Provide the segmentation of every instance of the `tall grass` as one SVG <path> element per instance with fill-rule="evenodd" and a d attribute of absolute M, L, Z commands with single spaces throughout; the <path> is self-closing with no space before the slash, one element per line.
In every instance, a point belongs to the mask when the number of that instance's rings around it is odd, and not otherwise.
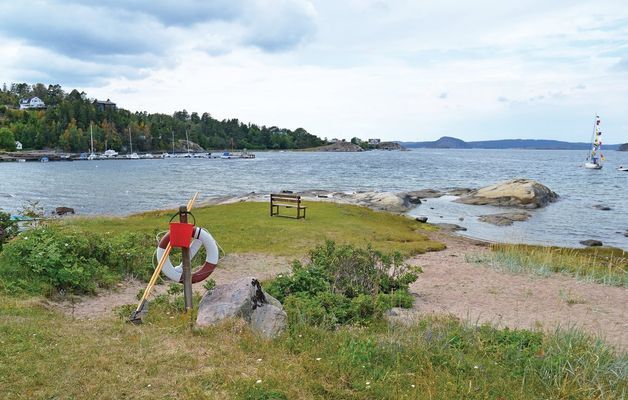
<path fill-rule="evenodd" d="M 252 334 L 246 325 L 236 321 L 228 321 L 219 326 L 193 331 L 177 308 L 165 302 L 152 304 L 145 324 L 138 327 L 113 318 L 89 321 L 72 320 L 46 308 L 44 303 L 0 297 L 0 392 L 3 398 L 18 399 L 49 398 L 93 399 L 146 398 L 209 399 L 568 399 L 622 399 L 628 394 L 627 379 L 628 357 L 576 331 L 557 331 L 551 334 L 521 330 L 497 329 L 487 325 L 466 325 L 454 319 L 425 318 L 408 327 L 374 324 L 364 327 L 349 326 L 333 331 L 296 323 L 280 338 L 269 342 Z"/>
<path fill-rule="evenodd" d="M 614 248 L 590 248 L 584 249 L 521 245 L 496 244 L 492 246 L 492 253 L 468 256 L 467 260 L 472 262 L 485 264 L 497 270 L 520 273 L 522 272 L 543 275 L 548 275 L 552 273 L 565 273 L 581 280 L 615 286 L 628 287 L 628 253 L 620 249 Z"/>

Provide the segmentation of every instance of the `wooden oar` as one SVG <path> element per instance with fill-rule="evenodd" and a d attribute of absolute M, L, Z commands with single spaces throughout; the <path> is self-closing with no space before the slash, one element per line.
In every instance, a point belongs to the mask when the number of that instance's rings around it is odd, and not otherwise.
<path fill-rule="evenodd" d="M 136 309 L 132 314 L 129 321 L 133 323 L 140 323 L 142 318 L 138 316 L 144 307 L 146 303 L 148 297 L 153 288 L 170 253 L 172 249 L 172 247 L 169 242 L 155 270 L 152 275 Z M 187 210 L 190 211 L 193 207 L 200 192 L 196 192 L 192 199 L 187 203 Z"/>

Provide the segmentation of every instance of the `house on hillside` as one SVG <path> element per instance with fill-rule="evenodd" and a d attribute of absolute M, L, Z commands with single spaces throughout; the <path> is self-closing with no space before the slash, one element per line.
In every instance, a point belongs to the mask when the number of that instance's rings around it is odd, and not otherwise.
<path fill-rule="evenodd" d="M 22 150 L 23 148 L 23 146 L 21 142 L 17 141 L 15 141 L 15 144 L 16 150 Z"/>
<path fill-rule="evenodd" d="M 20 100 L 20 107 L 18 107 L 22 110 L 27 109 L 39 109 L 46 108 L 45 104 L 41 99 L 37 97 L 34 97 L 30 99 L 24 99 Z"/>
<path fill-rule="evenodd" d="M 106 101 L 98 100 L 94 100 L 93 104 L 97 109 L 99 111 L 104 111 L 108 109 L 112 109 L 115 110 L 116 108 L 116 103 L 113 102 L 108 99 Z"/>
<path fill-rule="evenodd" d="M 371 145 L 376 145 L 380 144 L 381 140 L 378 138 L 374 138 L 372 139 L 368 139 L 368 144 Z"/>

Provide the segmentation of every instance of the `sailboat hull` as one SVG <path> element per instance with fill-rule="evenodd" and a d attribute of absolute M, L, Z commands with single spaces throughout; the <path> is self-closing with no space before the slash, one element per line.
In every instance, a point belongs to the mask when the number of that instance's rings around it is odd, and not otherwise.
<path fill-rule="evenodd" d="M 600 164 L 596 164 L 587 162 L 587 163 L 584 164 L 584 167 L 588 169 L 602 169 L 602 165 Z"/>

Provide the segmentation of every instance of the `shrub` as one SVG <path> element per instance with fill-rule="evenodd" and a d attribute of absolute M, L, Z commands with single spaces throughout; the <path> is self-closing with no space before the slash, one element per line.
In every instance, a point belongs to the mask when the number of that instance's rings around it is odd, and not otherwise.
<path fill-rule="evenodd" d="M 51 295 L 61 291 L 78 294 L 93 293 L 100 287 L 110 287 L 125 276 L 130 274 L 142 279 L 147 279 L 152 271 L 148 261 L 154 245 L 149 237 L 135 234 L 126 234 L 113 237 L 106 235 L 66 232 L 53 227 L 42 227 L 23 232 L 6 245 L 4 250 L 0 255 L 0 280 L 5 290 Z"/>
<path fill-rule="evenodd" d="M 418 278 L 419 269 L 410 267 L 402 262 L 400 254 L 385 255 L 369 247 L 363 249 L 352 246 L 337 246 L 333 241 L 329 241 L 311 251 L 309 262 L 305 265 L 298 261 L 293 261 L 292 274 L 279 276 L 266 285 L 267 292 L 283 302 L 291 324 L 301 323 L 329 327 L 353 323 L 365 323 L 381 316 L 383 312 L 393 307 L 412 307 L 413 299 L 408 290 L 408 286 Z"/>
<path fill-rule="evenodd" d="M 17 221 L 11 219 L 11 214 L 0 211 L 0 252 L 2 249 L 4 243 L 8 242 L 8 240 L 15 236 L 18 232 L 18 228 Z"/>

